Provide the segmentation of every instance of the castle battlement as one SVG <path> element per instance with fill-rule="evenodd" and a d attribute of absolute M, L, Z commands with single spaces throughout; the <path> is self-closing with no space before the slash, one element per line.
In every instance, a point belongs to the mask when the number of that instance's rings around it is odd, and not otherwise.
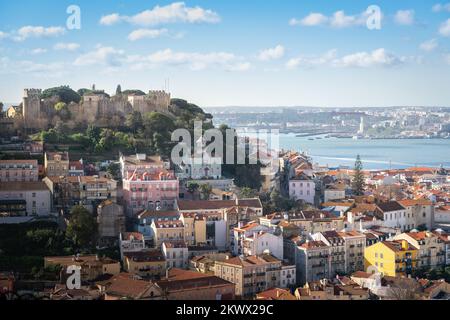
<path fill-rule="evenodd" d="M 24 89 L 24 97 L 40 96 L 42 92 L 42 89 L 28 88 L 29 89 Z"/>

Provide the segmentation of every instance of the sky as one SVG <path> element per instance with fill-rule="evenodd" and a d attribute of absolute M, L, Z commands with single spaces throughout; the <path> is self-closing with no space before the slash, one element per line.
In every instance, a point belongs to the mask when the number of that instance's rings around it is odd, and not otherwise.
<path fill-rule="evenodd" d="M 450 2 L 429 1 L 381 0 L 304 1 L 300 0 L 204 0 L 177 2 L 171 1 L 129 0 L 125 1 L 85 0 L 18 0 L 0 2 L 0 102 L 20 102 L 24 88 L 45 88 L 67 84 L 75 90 L 93 86 L 113 94 L 118 83 L 124 89 L 167 89 L 175 97 L 185 99 L 204 107 L 221 106 L 306 106 L 329 107 L 431 106 L 450 106 Z"/>

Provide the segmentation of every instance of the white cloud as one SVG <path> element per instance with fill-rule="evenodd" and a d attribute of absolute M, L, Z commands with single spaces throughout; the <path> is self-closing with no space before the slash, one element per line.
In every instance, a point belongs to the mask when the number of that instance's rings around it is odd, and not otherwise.
<path fill-rule="evenodd" d="M 296 18 L 291 19 L 289 24 L 292 26 L 298 25 L 309 26 L 315 26 L 322 25 L 326 23 L 327 23 L 328 19 L 326 16 L 320 13 L 310 13 L 309 15 L 300 20 L 294 19 Z"/>
<path fill-rule="evenodd" d="M 340 67 L 366 67 L 381 66 L 386 67 L 398 65 L 404 63 L 404 58 L 400 58 L 392 54 L 387 52 L 384 48 L 380 48 L 375 50 L 371 52 L 360 52 L 348 55 L 338 59 L 333 62 L 334 65 Z"/>
<path fill-rule="evenodd" d="M 168 49 L 157 51 L 147 55 L 127 55 L 124 51 L 115 48 L 98 45 L 94 50 L 85 54 L 81 55 L 75 60 L 74 65 L 79 66 L 85 66 L 98 65 L 106 67 L 106 72 L 115 71 L 122 67 L 133 70 L 152 69 L 167 66 L 185 66 L 193 70 L 203 70 L 209 68 L 216 68 L 228 71 L 246 71 L 251 68 L 251 64 L 235 54 L 226 52 L 211 52 L 207 53 L 187 52 L 179 52 Z"/>
<path fill-rule="evenodd" d="M 28 38 L 35 37 L 35 38 L 46 37 L 56 37 L 64 34 L 66 30 L 62 27 L 58 27 L 52 26 L 53 27 L 33 26 L 24 26 L 17 31 L 18 36 L 15 37 L 15 40 L 20 41 L 22 41 Z"/>
<path fill-rule="evenodd" d="M 147 56 L 133 56 L 130 60 L 136 63 L 134 67 L 143 67 L 152 68 L 160 66 L 178 66 L 185 65 L 192 70 L 202 70 L 208 68 L 221 68 L 230 71 L 245 71 L 250 68 L 250 64 L 232 53 L 224 52 L 197 53 L 195 52 L 176 52 L 170 49 L 160 50 Z"/>
<path fill-rule="evenodd" d="M 119 14 L 115 13 L 114 14 L 110 14 L 102 17 L 100 20 L 100 24 L 107 26 L 109 26 L 117 23 L 121 21 L 121 17 Z"/>
<path fill-rule="evenodd" d="M 122 65 L 125 60 L 126 60 L 126 56 L 123 50 L 118 50 L 112 47 L 107 47 L 100 45 L 98 45 L 95 50 L 79 56 L 75 61 L 74 65 L 78 66 L 99 65 L 103 65 L 115 67 Z"/>
<path fill-rule="evenodd" d="M 10 36 L 9 35 L 9 34 L 4 32 L 0 31 L 0 39 L 4 39 Z"/>
<path fill-rule="evenodd" d="M 100 24 L 105 25 L 112 25 L 117 23 L 123 21 L 136 25 L 145 26 L 157 25 L 162 24 L 183 22 L 186 23 L 216 23 L 220 21 L 220 18 L 218 14 L 212 10 L 204 9 L 200 7 L 187 7 L 184 2 L 176 2 L 165 6 L 156 6 L 152 9 L 143 11 L 133 16 L 122 16 L 116 13 L 104 16 L 100 19 Z"/>
<path fill-rule="evenodd" d="M 434 50 L 438 47 L 438 41 L 436 39 L 433 39 L 426 41 L 420 44 L 420 49 L 427 52 L 430 52 Z"/>
<path fill-rule="evenodd" d="M 414 24 L 415 20 L 415 14 L 414 10 L 401 10 L 397 11 L 394 17 L 394 20 L 397 24 L 406 26 Z"/>
<path fill-rule="evenodd" d="M 133 31 L 129 34 L 128 39 L 131 41 L 135 41 L 146 38 L 151 39 L 159 37 L 168 33 L 168 29 L 138 29 Z"/>
<path fill-rule="evenodd" d="M 356 16 L 352 15 L 347 16 L 344 11 L 338 11 L 333 14 L 333 15 L 330 20 L 330 23 L 332 27 L 339 28 L 344 28 L 353 26 L 357 26 L 366 25 L 366 14 L 364 13 Z"/>
<path fill-rule="evenodd" d="M 292 26 L 300 25 L 303 26 L 315 26 L 326 25 L 333 28 L 344 28 L 356 26 L 362 26 L 366 25 L 368 14 L 367 12 L 363 12 L 359 14 L 355 15 L 346 15 L 343 9 L 335 12 L 329 17 L 321 13 L 311 13 L 305 17 L 299 20 L 294 18 L 290 20 L 289 24 Z"/>
<path fill-rule="evenodd" d="M 33 76 L 44 77 L 59 77 L 64 73 L 66 69 L 63 63 L 58 62 L 46 63 L 37 63 L 32 61 L 26 60 L 14 61 L 5 56 L 0 59 L 0 74 L 18 74 L 20 75 L 29 74 Z"/>
<path fill-rule="evenodd" d="M 435 12 L 441 12 L 446 11 L 450 12 L 450 3 L 442 4 L 438 3 L 440 4 L 436 4 L 432 7 L 432 11 Z"/>
<path fill-rule="evenodd" d="M 57 43 L 54 47 L 55 50 L 60 50 L 73 51 L 77 50 L 80 46 L 78 43 Z"/>
<path fill-rule="evenodd" d="M 260 51 L 259 56 L 258 54 L 258 59 L 262 61 L 276 60 L 280 59 L 284 56 L 285 52 L 285 48 L 281 45 L 277 45 L 276 47 L 267 49 Z"/>
<path fill-rule="evenodd" d="M 441 24 L 440 29 L 439 27 L 439 32 L 442 36 L 449 37 L 450 37 L 450 19 L 448 19 L 448 20 Z"/>
<path fill-rule="evenodd" d="M 387 52 L 383 47 L 370 52 L 359 52 L 339 57 L 337 55 L 337 50 L 335 49 L 329 51 L 321 55 L 300 56 L 289 60 L 285 66 L 289 69 L 293 69 L 300 67 L 310 68 L 324 65 L 334 67 L 339 67 L 343 68 L 350 67 L 359 67 L 363 68 L 370 67 L 389 67 L 399 65 L 409 61 L 416 61 L 412 58 L 402 57 L 398 57 L 393 54 Z"/>
<path fill-rule="evenodd" d="M 30 52 L 35 55 L 39 54 L 42 54 L 47 52 L 47 49 L 43 48 L 38 48 L 34 49 Z"/>
<path fill-rule="evenodd" d="M 290 59 L 286 64 L 287 69 L 294 69 L 298 67 L 311 67 L 323 65 L 327 64 L 331 62 L 335 59 L 337 53 L 337 49 L 333 49 L 321 55 L 317 56 L 308 56 L 304 55 L 294 58 Z"/>

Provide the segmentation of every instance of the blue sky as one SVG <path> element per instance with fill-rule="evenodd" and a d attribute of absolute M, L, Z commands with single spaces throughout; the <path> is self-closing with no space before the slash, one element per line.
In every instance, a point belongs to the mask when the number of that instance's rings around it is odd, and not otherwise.
<path fill-rule="evenodd" d="M 166 79 L 170 79 L 170 91 L 174 97 L 181 97 L 203 106 L 280 106 L 298 105 L 336 107 L 345 106 L 438 105 L 450 106 L 450 3 L 435 1 L 384 1 L 344 0 L 340 1 L 212 0 L 176 2 L 172 1 L 115 1 L 93 0 L 88 1 L 18 0 L 0 3 L 0 101 L 17 102 L 21 100 L 22 89 L 27 87 L 42 88 L 64 84 L 76 89 L 96 84 L 96 88 L 113 92 L 118 83 L 124 88 L 137 88 L 144 90 L 165 88 Z M 377 5 L 382 11 L 381 30 L 369 30 L 366 25 L 367 16 L 364 11 L 371 5 Z M 81 29 L 69 30 L 65 22 L 69 16 L 66 11 L 69 5 L 77 5 L 81 11 Z"/>

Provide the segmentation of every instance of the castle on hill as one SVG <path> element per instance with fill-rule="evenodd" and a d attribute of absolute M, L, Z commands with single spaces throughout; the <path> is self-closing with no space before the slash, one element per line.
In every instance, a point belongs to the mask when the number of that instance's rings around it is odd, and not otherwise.
<path fill-rule="evenodd" d="M 41 99 L 42 89 L 24 89 L 23 99 L 21 105 L 10 107 L 6 112 L 6 117 L 2 119 L 4 129 L 13 130 L 41 130 L 45 129 L 61 120 L 70 126 L 75 126 L 82 123 L 94 123 L 98 126 L 103 127 L 107 127 L 113 121 L 120 123 L 124 122 L 126 116 L 136 110 L 142 114 L 150 112 L 157 112 L 170 114 L 169 108 L 171 99 L 170 93 L 160 90 L 151 90 L 146 94 L 143 95 L 138 93 L 120 94 L 110 97 L 103 91 L 94 91 L 83 94 L 79 103 L 72 102 L 67 105 L 70 115 L 70 119 L 66 121 L 58 116 L 55 106 L 60 100 L 58 96 Z"/>

